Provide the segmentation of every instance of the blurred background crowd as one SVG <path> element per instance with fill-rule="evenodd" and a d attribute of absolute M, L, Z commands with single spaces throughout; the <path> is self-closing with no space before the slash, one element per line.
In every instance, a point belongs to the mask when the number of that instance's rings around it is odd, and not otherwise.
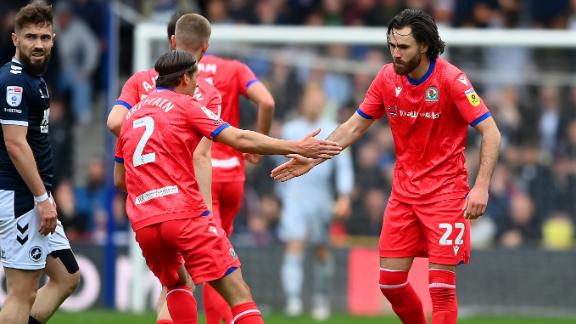
<path fill-rule="evenodd" d="M 542 49 L 525 47 L 463 48 L 448 45 L 450 61 L 465 70 L 492 112 L 503 134 L 501 157 L 493 177 L 487 214 L 473 225 L 472 239 L 474 248 L 541 246 L 552 249 L 574 249 L 576 216 L 576 77 L 576 55 L 573 49 Z M 112 161 L 105 155 L 113 148 L 104 148 L 105 116 L 111 106 L 101 94 L 106 82 L 103 74 L 104 54 L 108 44 L 105 19 L 110 2 L 93 0 L 54 0 L 56 42 L 47 79 L 51 88 L 51 134 L 55 150 L 56 182 L 55 196 L 70 239 L 102 242 L 107 232 L 108 212 L 112 210 L 118 233 L 127 233 L 128 225 L 123 212 L 122 199 L 110 185 Z M 132 73 L 133 31 L 135 24 L 145 21 L 166 22 L 176 9 L 197 10 L 215 24 L 346 26 L 384 27 L 390 18 L 403 8 L 414 7 L 428 9 L 442 26 L 469 28 L 534 28 L 567 29 L 576 28 L 576 0 L 466 0 L 203 0 L 128 0 L 116 2 L 114 11 L 120 15 L 120 85 Z M 295 118 L 310 105 L 323 106 L 323 117 L 341 122 L 354 113 L 380 66 L 391 61 L 386 47 L 333 44 L 324 46 L 236 46 L 233 53 L 223 44 L 213 44 L 213 50 L 220 55 L 238 58 L 248 64 L 274 95 L 276 106 L 272 135 L 280 137 L 284 123 Z M 351 148 L 355 178 L 349 211 L 338 214 L 330 231 L 335 245 L 373 244 L 379 234 L 383 212 L 391 188 L 394 153 L 390 129 L 385 119 L 373 125 L 365 137 Z M 269 179 L 270 170 L 283 161 L 283 157 L 266 157 L 257 165 L 248 164 L 245 203 L 236 225 L 235 244 L 260 245 L 278 242 L 276 228 L 282 206 L 279 197 L 280 186 Z M 14 52 L 10 37 L 15 11 L 28 1 L 0 2 L 0 57 L 2 62 L 9 62 Z M 475 179 L 478 157 L 478 138 L 472 129 L 467 154 L 471 181 Z M 254 129 L 256 111 L 246 102 L 242 102 L 242 126 Z"/>

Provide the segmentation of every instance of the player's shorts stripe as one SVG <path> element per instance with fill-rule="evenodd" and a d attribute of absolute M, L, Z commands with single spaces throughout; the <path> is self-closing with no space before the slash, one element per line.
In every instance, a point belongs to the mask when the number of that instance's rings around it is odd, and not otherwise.
<path fill-rule="evenodd" d="M 224 276 L 226 276 L 232 273 L 233 272 L 239 268 L 237 267 L 233 267 L 229 268 L 225 273 Z"/>
<path fill-rule="evenodd" d="M 204 212 L 199 215 L 201 216 L 206 216 L 210 215 L 210 211 L 208 210 L 204 211 Z"/>
<path fill-rule="evenodd" d="M 128 109 L 129 110 L 133 107 L 128 103 L 125 101 L 121 100 L 117 100 L 115 103 L 115 105 L 121 105 Z"/>
<path fill-rule="evenodd" d="M 22 121 L 10 120 L 6 120 L 0 119 L 0 123 L 6 125 L 11 125 L 26 126 L 27 128 L 28 124 L 29 126 L 28 121 Z"/>
<path fill-rule="evenodd" d="M 430 283 L 429 286 L 429 288 L 449 288 L 454 289 L 457 287 L 454 285 L 443 283 Z"/>
<path fill-rule="evenodd" d="M 234 317 L 232 323 L 234 323 L 239 319 L 243 317 L 248 314 L 256 313 L 257 314 L 261 314 L 259 310 L 257 309 L 251 309 L 240 313 Z"/>
<path fill-rule="evenodd" d="M 473 127 L 474 127 L 481 122 L 491 116 L 491 114 L 490 112 L 486 112 L 481 116 L 476 119 L 471 123 L 469 124 Z"/>
<path fill-rule="evenodd" d="M 218 135 L 221 131 L 230 126 L 230 124 L 226 123 L 224 123 L 217 128 L 210 134 L 211 138 L 213 138 Z"/>
<path fill-rule="evenodd" d="M 120 163 L 124 163 L 124 159 L 120 157 L 116 157 L 114 158 L 115 162 Z"/>
<path fill-rule="evenodd" d="M 360 116 L 366 119 L 373 119 L 373 117 L 365 113 L 359 108 L 355 111 L 360 115 Z"/>
<path fill-rule="evenodd" d="M 256 79 L 249 81 L 246 85 L 246 89 L 252 85 L 252 84 L 258 82 L 259 80 L 257 79 Z"/>

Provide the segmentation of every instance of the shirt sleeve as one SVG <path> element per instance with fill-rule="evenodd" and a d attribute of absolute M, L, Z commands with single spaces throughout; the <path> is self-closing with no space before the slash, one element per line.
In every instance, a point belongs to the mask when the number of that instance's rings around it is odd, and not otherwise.
<path fill-rule="evenodd" d="M 28 126 L 29 109 L 27 99 L 28 91 L 32 91 L 27 87 L 24 78 L 19 74 L 15 75 L 9 74 L 7 78 L 0 82 L 0 123 L 6 125 L 11 125 Z"/>
<path fill-rule="evenodd" d="M 214 91 L 209 98 L 208 98 L 206 107 L 211 111 L 216 114 L 216 115 L 219 119 L 221 117 L 222 103 L 221 94 L 216 91 Z"/>
<path fill-rule="evenodd" d="M 457 75 L 455 79 L 451 81 L 451 96 L 453 102 L 463 119 L 472 126 L 475 126 L 487 118 L 491 116 L 491 114 L 484 102 L 475 91 L 472 85 L 464 73 L 462 72 Z"/>
<path fill-rule="evenodd" d="M 124 163 L 124 158 L 122 150 L 123 146 L 123 143 L 122 136 L 119 136 L 116 146 L 115 155 L 115 162 L 120 163 Z"/>
<path fill-rule="evenodd" d="M 357 111 L 359 115 L 367 119 L 379 119 L 383 116 L 385 111 L 383 101 L 384 76 L 383 69 L 381 69 L 377 76 L 372 82 L 365 96 L 364 100 L 361 104 Z"/>
<path fill-rule="evenodd" d="M 134 74 L 128 79 L 122 88 L 121 94 L 116 101 L 114 105 L 120 105 L 125 106 L 129 110 L 136 104 L 140 101 L 140 98 L 138 89 L 138 85 L 137 74 Z"/>
<path fill-rule="evenodd" d="M 254 73 L 246 64 L 239 62 L 237 62 L 237 77 L 239 82 L 240 92 L 245 95 L 247 91 L 250 86 L 255 83 L 259 81 Z"/>
<path fill-rule="evenodd" d="M 186 100 L 185 104 L 191 107 L 186 115 L 186 117 L 192 128 L 203 136 L 212 139 L 217 135 L 224 129 L 230 126 L 229 124 L 225 122 L 213 112 L 192 99 L 188 99 L 190 100 Z"/>

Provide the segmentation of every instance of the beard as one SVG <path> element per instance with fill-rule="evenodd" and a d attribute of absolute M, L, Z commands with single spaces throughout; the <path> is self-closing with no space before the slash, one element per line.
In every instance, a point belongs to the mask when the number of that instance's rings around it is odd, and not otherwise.
<path fill-rule="evenodd" d="M 30 56 L 25 56 L 21 50 L 20 52 L 20 60 L 32 74 L 45 74 L 47 70 L 51 55 L 50 51 L 40 51 L 32 52 Z M 37 54 L 38 53 L 44 54 L 43 61 L 33 63 L 31 59 L 33 54 Z"/>
<path fill-rule="evenodd" d="M 416 55 L 414 58 L 407 62 L 400 62 L 403 64 L 399 65 L 400 64 L 395 61 L 393 63 L 394 69 L 397 74 L 402 75 L 407 75 L 416 69 L 419 65 L 421 61 L 421 55 Z"/>

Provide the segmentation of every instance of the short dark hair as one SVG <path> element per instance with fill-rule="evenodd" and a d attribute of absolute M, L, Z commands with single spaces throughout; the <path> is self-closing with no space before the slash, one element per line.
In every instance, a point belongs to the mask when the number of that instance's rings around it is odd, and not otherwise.
<path fill-rule="evenodd" d="M 169 88 L 173 88 L 179 85 L 182 80 L 184 73 L 195 73 L 197 69 L 195 57 L 190 53 L 186 51 L 174 50 L 161 55 L 156 61 L 154 67 L 159 74 L 156 83 L 157 86 Z"/>
<path fill-rule="evenodd" d="M 30 24 L 37 25 L 48 25 L 52 26 L 53 24 L 52 6 L 47 4 L 42 1 L 35 1 L 21 8 L 18 12 L 15 17 L 15 24 L 14 28 L 15 32 L 17 32 L 26 25 Z"/>
<path fill-rule="evenodd" d="M 432 16 L 427 12 L 417 9 L 405 9 L 392 18 L 388 26 L 387 36 L 389 37 L 393 29 L 400 29 L 407 26 L 411 27 L 412 34 L 418 43 L 428 45 L 427 55 L 430 59 L 434 59 L 444 52 L 445 44 L 440 37 L 436 23 Z"/>
<path fill-rule="evenodd" d="M 175 33 L 178 46 L 190 50 L 194 50 L 198 48 L 206 42 L 208 42 L 211 34 L 211 25 L 207 18 L 201 15 L 194 13 L 188 13 L 179 18 L 176 24 Z"/>
<path fill-rule="evenodd" d="M 171 36 L 175 35 L 176 25 L 176 24 L 180 17 L 181 17 L 186 14 L 193 13 L 193 11 L 187 10 L 179 10 L 175 12 L 174 12 L 169 21 L 167 27 L 167 37 L 169 42 L 171 40 Z"/>

